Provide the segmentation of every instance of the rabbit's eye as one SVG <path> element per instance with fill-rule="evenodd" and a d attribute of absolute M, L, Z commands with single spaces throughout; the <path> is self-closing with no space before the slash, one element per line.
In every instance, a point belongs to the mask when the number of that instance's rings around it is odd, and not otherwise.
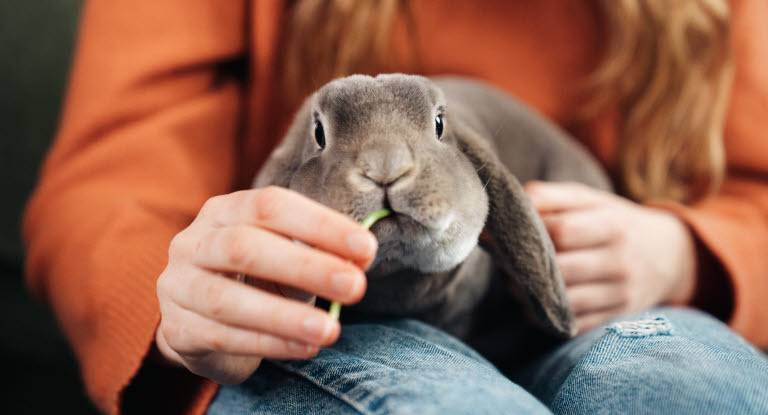
<path fill-rule="evenodd" d="M 443 131 L 443 122 L 442 115 L 437 115 L 435 118 L 435 127 L 437 138 L 440 139 L 442 135 Z"/>
<path fill-rule="evenodd" d="M 326 144 L 325 136 L 323 127 L 321 122 L 317 121 L 315 125 L 315 128 L 314 133 L 316 141 L 319 146 L 321 150 L 325 148 Z"/>

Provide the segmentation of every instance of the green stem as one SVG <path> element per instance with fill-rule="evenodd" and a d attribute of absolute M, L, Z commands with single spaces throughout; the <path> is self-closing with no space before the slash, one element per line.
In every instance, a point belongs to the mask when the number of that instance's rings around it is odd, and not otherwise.
<path fill-rule="evenodd" d="M 369 230 L 372 225 L 379 220 L 392 214 L 392 212 L 388 209 L 384 208 L 376 211 L 367 216 L 361 223 L 361 225 L 364 229 Z"/>
<path fill-rule="evenodd" d="M 338 301 L 333 301 L 330 305 L 328 313 L 333 317 L 338 320 L 340 316 L 341 309 L 341 305 Z"/>
<path fill-rule="evenodd" d="M 367 216 L 361 223 L 361 225 L 364 229 L 369 230 L 371 226 L 379 220 L 392 214 L 392 212 L 388 209 L 384 208 L 376 211 Z M 338 301 L 334 301 L 330 303 L 329 312 L 330 315 L 338 320 L 340 316 L 341 305 Z"/>

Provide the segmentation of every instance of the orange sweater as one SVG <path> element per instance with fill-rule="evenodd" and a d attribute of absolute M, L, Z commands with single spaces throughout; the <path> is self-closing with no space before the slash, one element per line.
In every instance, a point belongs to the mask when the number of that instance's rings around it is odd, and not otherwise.
<path fill-rule="evenodd" d="M 169 240 L 190 222 L 207 197 L 229 192 L 253 174 L 281 134 L 271 103 L 274 98 L 283 9 L 282 1 L 135 0 L 128 2 L 88 2 L 84 10 L 79 42 L 60 129 L 26 213 L 24 232 L 28 246 L 28 282 L 33 291 L 50 303 L 79 360 L 88 392 L 100 409 L 113 413 L 120 411 L 120 398 L 144 361 L 160 318 L 154 284 L 166 263 Z M 579 102 L 572 85 L 597 64 L 600 48 L 600 32 L 595 10 L 584 0 L 488 1 L 481 4 L 458 0 L 445 0 L 414 3 L 422 68 L 427 74 L 450 73 L 481 77 L 518 96 L 574 133 L 609 167 L 614 161 L 616 124 L 609 118 L 578 124 L 575 114 Z M 768 166 L 768 25 L 768 2 L 761 0 L 733 1 L 734 38 L 737 69 L 725 134 L 729 172 L 720 196 L 693 206 L 667 205 L 689 224 L 708 251 L 724 266 L 734 291 L 730 325 L 757 345 L 768 346 Z M 216 386 L 186 373 L 178 379 L 193 386 L 175 399 L 186 412 L 202 413 Z M 219 76 L 221 65 L 240 59 L 247 60 L 246 80 Z M 403 40 L 396 32 L 392 59 L 402 72 L 414 71 L 403 57 Z"/>

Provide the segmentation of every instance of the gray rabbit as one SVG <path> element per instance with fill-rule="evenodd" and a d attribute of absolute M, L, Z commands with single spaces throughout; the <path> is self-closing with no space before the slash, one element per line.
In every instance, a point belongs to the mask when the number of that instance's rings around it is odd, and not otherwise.
<path fill-rule="evenodd" d="M 551 123 L 511 97 L 481 82 L 458 78 L 435 78 L 389 73 L 375 77 L 356 75 L 334 80 L 312 95 L 299 110 L 287 135 L 275 149 L 255 179 L 254 188 L 275 185 L 291 188 L 360 221 L 378 208 L 389 207 L 395 214 L 376 223 L 372 229 L 381 244 L 375 261 L 367 273 L 368 289 L 361 303 L 344 309 L 344 319 L 411 317 L 422 319 L 462 338 L 499 364 L 512 351 L 522 348 L 535 332 L 550 338 L 567 338 L 575 334 L 574 320 L 555 261 L 553 246 L 541 221 L 519 183 L 530 180 L 573 181 L 602 189 L 610 189 L 609 181 L 595 160 L 579 145 Z"/>

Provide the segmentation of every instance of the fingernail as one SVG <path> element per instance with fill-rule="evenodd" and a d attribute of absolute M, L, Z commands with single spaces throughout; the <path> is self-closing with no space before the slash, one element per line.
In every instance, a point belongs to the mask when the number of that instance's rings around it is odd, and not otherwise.
<path fill-rule="evenodd" d="M 342 273 L 333 274 L 331 277 L 331 287 L 336 294 L 346 297 L 347 296 L 354 292 L 358 284 L 358 276 L 347 273 L 342 272 Z"/>
<path fill-rule="evenodd" d="M 347 241 L 349 247 L 352 252 L 358 255 L 368 257 L 372 257 L 376 251 L 377 241 L 370 233 L 354 233 L 348 237 Z"/>
<path fill-rule="evenodd" d="M 332 328 L 330 323 L 327 318 L 318 316 L 312 316 L 305 319 L 303 323 L 304 328 L 306 333 L 315 338 L 319 338 L 321 342 L 325 342 L 329 336 Z"/>
<path fill-rule="evenodd" d="M 301 343 L 294 341 L 288 341 L 288 347 L 291 352 L 302 355 L 308 354 L 312 354 L 317 347 L 310 345 Z"/>
<path fill-rule="evenodd" d="M 308 347 L 308 346 L 298 342 L 294 341 L 288 341 L 288 347 L 291 352 L 296 353 L 302 353 L 306 351 Z"/>

